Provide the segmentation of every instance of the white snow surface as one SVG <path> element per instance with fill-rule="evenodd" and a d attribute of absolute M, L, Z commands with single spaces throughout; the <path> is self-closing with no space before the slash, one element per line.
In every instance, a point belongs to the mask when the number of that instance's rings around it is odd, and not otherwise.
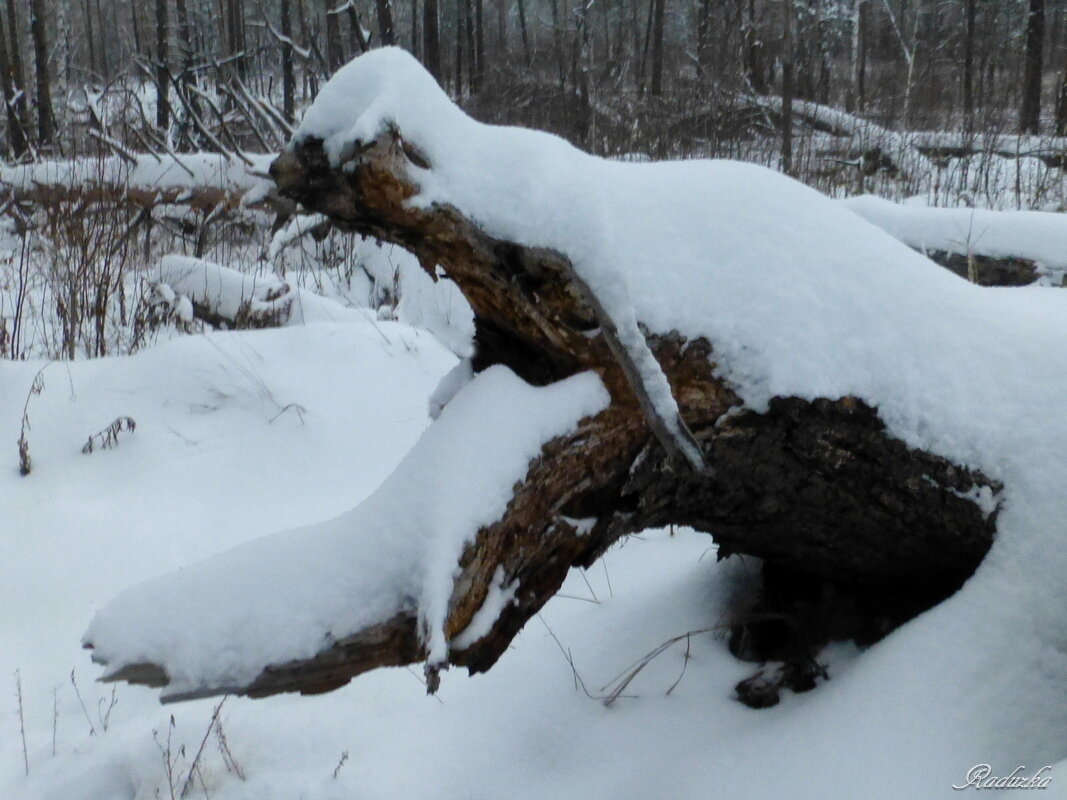
<path fill-rule="evenodd" d="M 942 251 L 967 255 L 972 254 L 995 258 L 1018 257 L 1034 261 L 1046 272 L 1063 273 L 1067 268 L 1067 214 L 1035 211 L 997 211 L 981 209 L 935 208 L 920 205 L 900 204 L 870 195 L 863 195 L 839 201 L 846 207 L 910 247 L 926 251 Z"/>

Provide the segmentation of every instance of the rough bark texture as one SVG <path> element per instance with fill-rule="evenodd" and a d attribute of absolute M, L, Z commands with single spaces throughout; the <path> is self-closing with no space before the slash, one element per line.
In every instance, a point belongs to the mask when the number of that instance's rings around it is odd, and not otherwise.
<path fill-rule="evenodd" d="M 582 421 L 576 433 L 548 442 L 515 492 L 503 519 L 481 530 L 462 558 L 447 625 L 449 636 L 464 630 L 482 604 L 497 568 L 520 587 L 489 633 L 464 650 L 451 650 L 448 662 L 481 672 L 492 666 L 524 624 L 556 592 L 572 565 L 588 566 L 621 536 L 653 526 L 684 523 L 709 532 L 719 544 L 721 556 L 746 553 L 767 560 L 766 594 L 794 598 L 817 589 L 821 596 L 861 598 L 858 622 L 836 628 L 827 622 L 812 642 L 836 635 L 857 636 L 875 620 L 878 633 L 950 594 L 971 573 L 992 542 L 996 517 L 962 496 L 977 486 L 999 487 L 985 477 L 904 445 L 887 433 L 875 410 L 852 397 L 821 400 L 776 399 L 767 413 L 737 412 L 738 398 L 715 374 L 713 346 L 674 334 L 649 336 L 649 344 L 670 380 L 682 414 L 712 468 L 701 472 L 670 456 L 653 435 L 642 408 L 563 254 L 495 239 L 451 207 L 411 208 L 403 202 L 417 191 L 407 176 L 408 163 L 433 168 L 394 131 L 364 146 L 346 172 L 331 169 L 318 141 L 308 141 L 277 159 L 271 170 L 281 194 L 327 215 L 344 229 L 396 243 L 414 252 L 428 269 L 440 264 L 468 298 L 476 314 L 478 367 L 503 362 L 530 383 L 545 384 L 588 369 L 599 373 L 613 400 L 606 410 Z M 426 656 L 414 615 L 402 613 L 352 636 L 311 659 L 267 667 L 252 685 L 227 689 L 256 697 L 287 691 L 320 692 L 335 688 L 370 668 L 422 661 Z M 773 657 L 788 646 L 741 626 L 747 645 L 736 648 L 739 655 Z M 134 665 L 115 678 L 160 685 L 167 677 L 151 665 Z M 428 673 L 428 687 L 436 685 L 436 667 Z"/>

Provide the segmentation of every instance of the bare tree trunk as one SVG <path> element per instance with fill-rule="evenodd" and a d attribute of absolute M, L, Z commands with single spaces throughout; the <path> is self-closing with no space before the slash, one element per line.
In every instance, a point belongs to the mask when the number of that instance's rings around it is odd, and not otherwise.
<path fill-rule="evenodd" d="M 155 0 L 156 22 L 156 72 L 157 106 L 156 125 L 162 131 L 166 132 L 170 125 L 170 113 L 169 90 L 170 77 L 168 65 L 169 49 L 169 38 L 168 34 L 169 20 L 167 0 Z"/>
<path fill-rule="evenodd" d="M 1055 131 L 1056 135 L 1062 137 L 1067 135 L 1067 66 L 1065 66 L 1060 78 L 1055 115 Z"/>
<path fill-rule="evenodd" d="M 974 108 L 974 56 L 976 9 L 976 0 L 965 0 L 965 14 L 962 92 L 964 121 L 966 130 L 970 132 L 973 126 Z"/>
<path fill-rule="evenodd" d="M 376 4 L 380 42 L 388 47 L 397 43 L 390 0 L 376 0 Z"/>
<path fill-rule="evenodd" d="M 363 25 L 355 8 L 354 4 L 350 4 L 347 9 L 349 20 L 350 28 L 355 39 L 360 53 L 368 52 L 369 44 L 364 33 Z"/>
<path fill-rule="evenodd" d="M 653 22 L 651 48 L 651 62 L 650 93 L 654 96 L 661 95 L 663 87 L 664 52 L 664 37 L 666 0 L 653 0 Z"/>
<path fill-rule="evenodd" d="M 8 18 L 9 55 L 11 66 L 11 74 L 14 94 L 12 104 L 22 134 L 21 141 L 23 148 L 19 155 L 23 154 L 28 147 L 31 128 L 26 97 L 27 93 L 27 86 L 19 39 L 19 21 L 15 0 L 7 0 Z"/>
<path fill-rule="evenodd" d="M 326 44 L 326 55 L 327 69 L 332 74 L 344 64 L 344 58 L 340 27 L 340 21 L 337 15 L 331 13 L 332 0 L 322 0 L 323 13 L 325 18 Z"/>
<path fill-rule="evenodd" d="M 525 0 L 517 0 L 521 39 L 522 39 L 524 58 L 524 62 L 528 67 L 532 64 L 525 7 Z"/>
<path fill-rule="evenodd" d="M 456 98 L 463 98 L 463 72 L 464 60 L 463 47 L 466 34 L 467 4 L 468 0 L 457 0 L 455 7 L 455 17 L 454 21 L 455 33 L 454 68 L 454 78 L 453 85 Z"/>
<path fill-rule="evenodd" d="M 18 160 L 27 150 L 27 144 L 25 131 L 16 111 L 15 104 L 15 97 L 16 87 L 14 81 L 14 72 L 8 50 L 3 26 L 4 22 L 0 14 L 0 70 L 2 70 L 2 82 L 5 105 L 9 149 L 12 157 Z"/>
<path fill-rule="evenodd" d="M 438 18 L 438 0 L 423 0 L 423 52 L 424 64 L 429 72 L 440 82 L 442 78 L 440 48 L 440 42 Z"/>
<path fill-rule="evenodd" d="M 473 3 L 474 15 L 473 23 L 474 27 L 474 47 L 471 57 L 472 70 L 471 89 L 472 93 L 476 93 L 482 88 L 485 71 L 485 40 L 484 9 L 483 0 L 469 0 Z"/>
<path fill-rule="evenodd" d="M 98 44 L 100 73 L 106 80 L 111 74 L 110 66 L 111 62 L 110 54 L 115 42 L 104 34 L 104 27 L 103 16 L 100 4 L 100 0 L 92 0 L 96 15 L 98 36 Z M 89 0 L 87 0 L 87 7 L 88 9 Z"/>
<path fill-rule="evenodd" d="M 1040 124 L 1041 90 L 1045 17 L 1045 0 L 1029 0 L 1029 8 L 1026 27 L 1026 49 L 1020 117 L 1020 130 L 1024 133 L 1038 133 Z"/>
<path fill-rule="evenodd" d="M 755 92 L 762 94 L 767 90 L 761 56 L 762 48 L 758 35 L 754 0 L 748 0 L 741 15 L 743 19 L 742 26 L 742 41 L 744 76 Z M 745 0 L 739 0 L 740 4 Z"/>
<path fill-rule="evenodd" d="M 89 53 L 89 71 L 95 75 L 99 74 L 93 23 L 91 0 L 85 0 L 83 5 L 85 21 L 85 25 L 87 45 Z"/>
<path fill-rule="evenodd" d="M 34 50 L 37 101 L 38 135 L 40 146 L 49 145 L 55 141 L 55 125 L 51 97 L 51 83 L 48 67 L 48 57 L 49 51 L 47 38 L 44 0 L 32 0 L 31 7 L 30 27 Z"/>
<path fill-rule="evenodd" d="M 476 38 L 473 0 L 462 0 L 463 18 L 462 37 L 465 41 L 465 46 L 467 77 L 467 88 L 469 93 L 473 94 L 476 90 L 475 82 L 477 77 L 476 70 Z"/>
<path fill-rule="evenodd" d="M 418 4 L 418 0 L 412 0 L 411 25 L 411 51 L 413 55 L 421 60 L 421 40 L 419 24 L 420 12 Z"/>
<path fill-rule="evenodd" d="M 697 71 L 698 77 L 704 77 L 708 74 L 711 60 L 711 0 L 701 0 L 699 10 L 699 17 L 697 35 Z"/>
<path fill-rule="evenodd" d="M 846 110 L 850 112 L 861 111 L 864 105 L 865 49 L 864 14 L 865 0 L 853 0 L 852 15 L 852 36 L 850 52 L 850 64 L 851 72 L 848 91 L 846 95 Z"/>
<path fill-rule="evenodd" d="M 782 79 L 781 83 L 782 103 L 782 133 L 781 166 L 784 173 L 793 174 L 793 144 L 792 140 L 794 85 L 794 16 L 791 1 L 784 2 L 782 41 Z"/>
<path fill-rule="evenodd" d="M 194 82 L 193 68 L 194 54 L 196 50 L 192 25 L 189 14 L 187 0 L 176 0 L 175 4 L 178 30 L 178 41 L 182 52 L 181 56 L 182 74 L 183 82 Z"/>
<path fill-rule="evenodd" d="M 293 36 L 291 0 L 280 0 L 280 25 L 283 38 L 281 50 L 282 54 L 283 111 L 283 113 L 287 121 L 291 123 L 295 121 L 295 80 L 293 58 L 292 36 Z"/>
<path fill-rule="evenodd" d="M 497 22 L 497 34 L 496 49 L 497 59 L 500 60 L 505 56 L 507 49 L 508 30 L 507 19 L 507 0 L 496 0 Z"/>
<path fill-rule="evenodd" d="M 558 0 L 550 0 L 550 5 L 552 20 L 553 46 L 558 66 L 559 76 L 559 84 L 561 91 L 564 89 L 566 78 L 566 61 L 563 49 L 562 35 L 560 18 L 558 6 Z"/>
<path fill-rule="evenodd" d="M 246 44 L 244 26 L 244 6 L 242 0 L 227 0 L 227 30 L 229 55 L 235 59 L 235 66 L 238 76 L 243 80 L 247 78 L 248 72 L 248 56 L 246 50 Z"/>

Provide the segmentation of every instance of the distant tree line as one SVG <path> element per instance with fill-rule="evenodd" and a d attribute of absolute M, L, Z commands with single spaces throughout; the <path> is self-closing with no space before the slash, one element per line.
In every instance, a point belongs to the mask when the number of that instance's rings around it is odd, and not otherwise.
<path fill-rule="evenodd" d="M 234 147 L 274 144 L 263 131 L 285 131 L 333 71 L 358 53 L 396 43 L 412 51 L 455 99 L 482 117 L 496 121 L 539 122 L 595 149 L 612 149 L 597 137 L 598 126 L 638 124 L 660 109 L 701 109 L 714 98 L 774 95 L 836 106 L 899 129 L 998 130 L 1067 135 L 1067 0 L 204 0 L 0 0 L 0 58 L 6 114 L 5 145 L 10 157 L 69 150 L 71 138 L 64 129 L 72 107 L 86 108 L 85 95 L 131 79 L 154 89 L 154 123 L 136 148 Z M 240 140 L 218 132 L 236 108 L 250 122 Z M 542 119 L 528 119 L 531 106 Z"/>

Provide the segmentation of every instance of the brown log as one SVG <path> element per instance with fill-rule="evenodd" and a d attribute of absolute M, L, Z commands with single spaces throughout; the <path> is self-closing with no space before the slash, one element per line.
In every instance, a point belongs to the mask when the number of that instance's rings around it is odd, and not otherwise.
<path fill-rule="evenodd" d="M 573 566 L 589 566 L 620 537 L 654 526 L 689 524 L 714 536 L 721 557 L 741 553 L 764 559 L 775 596 L 792 597 L 784 587 L 831 587 L 835 603 L 861 609 L 856 623 L 844 626 L 805 619 L 822 630 L 804 632 L 815 644 L 836 635 L 870 639 L 950 594 L 969 576 L 990 546 L 997 519 L 964 496 L 976 487 L 1002 488 L 983 475 L 905 445 L 887 432 L 875 409 L 854 398 L 775 398 L 766 414 L 740 410 L 736 393 L 714 374 L 714 344 L 676 334 L 648 336 L 649 345 L 669 379 L 683 417 L 712 469 L 697 471 L 670 455 L 652 433 L 644 410 L 564 254 L 493 238 L 452 206 L 417 208 L 404 204 L 418 190 L 408 176 L 407 164 L 433 169 L 424 156 L 406 145 L 398 131 L 389 131 L 363 147 L 344 171 L 331 168 L 318 140 L 306 140 L 271 166 L 281 194 L 327 215 L 344 229 L 396 243 L 412 251 L 429 270 L 440 265 L 466 296 L 476 314 L 477 368 L 502 362 L 532 384 L 549 383 L 588 369 L 600 375 L 613 400 L 606 410 L 581 422 L 576 433 L 546 443 L 499 521 L 480 530 L 461 558 L 446 628 L 450 637 L 464 630 L 483 603 L 498 567 L 518 591 L 487 634 L 464 649 L 452 648 L 447 661 L 475 672 L 491 668 L 526 621 L 551 598 Z M 363 671 L 426 659 L 415 614 L 404 612 L 342 640 L 310 659 L 268 666 L 250 686 L 208 688 L 185 696 L 231 691 L 256 697 L 287 691 L 311 693 L 333 690 Z M 168 679 L 158 667 L 141 664 L 126 667 L 113 678 L 160 686 Z M 734 652 L 776 656 L 775 644 L 749 639 Z M 428 687 L 434 689 L 440 665 L 428 665 Z"/>

